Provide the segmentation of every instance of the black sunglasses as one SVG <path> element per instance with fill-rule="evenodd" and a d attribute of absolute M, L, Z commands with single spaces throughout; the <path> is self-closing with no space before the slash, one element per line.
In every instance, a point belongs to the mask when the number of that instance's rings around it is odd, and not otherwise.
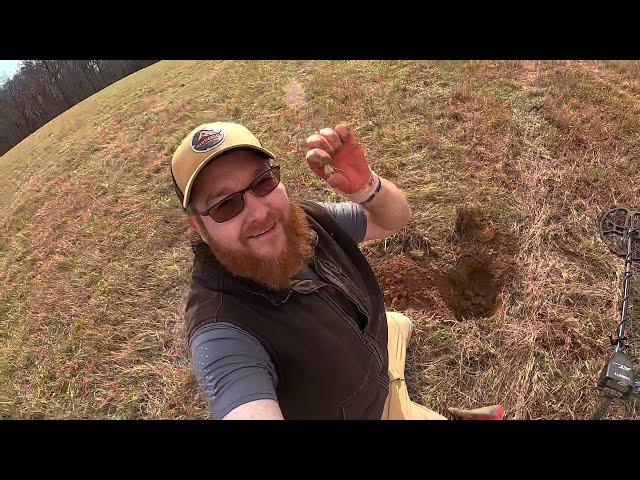
<path fill-rule="evenodd" d="M 226 197 L 209 208 L 204 212 L 200 213 L 201 216 L 210 216 L 215 222 L 220 223 L 228 221 L 241 213 L 245 206 L 244 195 L 247 191 L 251 191 L 256 197 L 264 197 L 273 191 L 280 183 L 280 166 L 271 166 L 268 170 L 262 173 L 254 179 L 248 187 L 240 191 L 234 193 Z"/>

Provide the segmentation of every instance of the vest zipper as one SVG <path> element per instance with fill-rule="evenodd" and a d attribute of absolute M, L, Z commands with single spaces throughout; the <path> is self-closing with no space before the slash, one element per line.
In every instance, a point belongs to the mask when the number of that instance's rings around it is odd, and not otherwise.
<path fill-rule="evenodd" d="M 374 340 L 365 334 L 371 322 L 371 316 L 357 298 L 353 298 L 353 301 L 362 315 L 363 314 L 367 319 L 367 324 L 363 332 L 356 324 L 354 327 L 362 337 L 370 350 L 373 350 L 381 367 L 383 363 L 382 356 Z M 327 274 L 333 281 L 335 287 L 349 299 L 352 299 L 348 292 L 339 287 L 340 281 L 336 278 L 332 272 L 337 272 L 339 268 L 330 262 L 324 262 L 317 260 L 321 267 L 327 267 L 323 273 Z M 355 291 L 356 286 L 350 281 Z M 318 264 L 316 262 L 316 268 L 319 272 Z M 335 306 L 342 312 L 339 306 Z M 326 269 L 331 270 L 331 272 L 327 272 Z M 346 317 L 346 313 L 342 315 Z"/>

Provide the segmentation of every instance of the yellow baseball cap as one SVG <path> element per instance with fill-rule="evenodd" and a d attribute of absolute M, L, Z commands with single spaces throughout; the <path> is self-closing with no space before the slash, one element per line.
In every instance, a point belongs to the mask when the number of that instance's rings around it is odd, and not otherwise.
<path fill-rule="evenodd" d="M 201 125 L 192 130 L 183 140 L 174 153 L 171 163 L 171 171 L 175 189 L 184 209 L 186 209 L 190 199 L 190 194 L 196 178 L 199 173 L 210 161 L 224 153 L 234 149 L 247 148 L 262 152 L 270 158 L 275 159 L 275 154 L 263 148 L 259 140 L 243 125 L 225 122 L 215 122 Z"/>

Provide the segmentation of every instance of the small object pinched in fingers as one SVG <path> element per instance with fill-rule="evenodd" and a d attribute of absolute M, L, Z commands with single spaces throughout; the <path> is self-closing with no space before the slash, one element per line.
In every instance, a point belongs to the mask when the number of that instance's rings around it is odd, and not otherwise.
<path fill-rule="evenodd" d="M 335 171 L 335 170 L 332 165 L 328 164 L 324 164 L 323 168 L 325 175 L 329 176 L 333 174 Z"/>

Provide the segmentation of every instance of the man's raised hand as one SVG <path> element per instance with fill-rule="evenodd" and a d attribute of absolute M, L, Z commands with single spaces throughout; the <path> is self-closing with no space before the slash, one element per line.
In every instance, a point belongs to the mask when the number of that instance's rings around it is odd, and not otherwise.
<path fill-rule="evenodd" d="M 309 136 L 306 141 L 309 149 L 305 158 L 310 167 L 317 175 L 325 180 L 331 187 L 348 195 L 352 194 L 358 191 L 367 183 L 371 176 L 371 171 L 362 148 L 356 140 L 353 125 L 343 122 L 332 128 L 324 128 L 317 134 Z"/>

